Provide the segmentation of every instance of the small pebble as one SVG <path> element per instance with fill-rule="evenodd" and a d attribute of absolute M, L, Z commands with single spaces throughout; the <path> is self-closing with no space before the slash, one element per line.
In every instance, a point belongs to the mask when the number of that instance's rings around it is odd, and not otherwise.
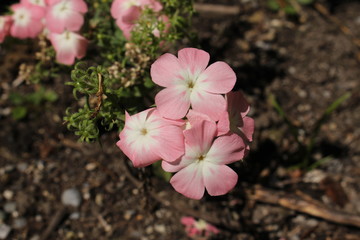
<path fill-rule="evenodd" d="M 73 220 L 76 220 L 80 218 L 80 213 L 78 212 L 74 212 L 70 214 L 69 218 Z"/>
<path fill-rule="evenodd" d="M 5 203 L 3 208 L 6 213 L 12 213 L 16 211 L 16 203 L 14 202 L 7 202 Z"/>
<path fill-rule="evenodd" d="M 0 224 L 0 239 L 6 239 L 11 231 L 11 227 L 5 224 Z"/>
<path fill-rule="evenodd" d="M 72 189 L 68 189 L 63 192 L 61 198 L 63 204 L 66 205 L 75 207 L 79 207 L 81 202 L 81 196 L 80 192 L 76 189 L 74 188 L 70 188 Z"/>
<path fill-rule="evenodd" d="M 28 168 L 28 164 L 26 163 L 20 163 L 18 164 L 17 165 L 17 170 L 21 172 L 26 172 L 24 171 Z"/>
<path fill-rule="evenodd" d="M 133 210 L 127 210 L 126 212 L 125 210 L 124 217 L 125 220 L 129 220 L 135 215 L 135 211 Z"/>
<path fill-rule="evenodd" d="M 9 190 L 5 190 L 3 193 L 4 198 L 8 200 L 11 200 L 12 199 L 14 195 L 13 191 Z"/>
<path fill-rule="evenodd" d="M 27 223 L 27 222 L 25 218 L 18 218 L 14 220 L 13 227 L 15 229 L 21 229 L 25 227 Z"/>
<path fill-rule="evenodd" d="M 92 171 L 96 169 L 97 168 L 97 164 L 95 163 L 88 163 L 85 167 L 86 170 L 88 171 Z"/>
<path fill-rule="evenodd" d="M 157 225 L 154 226 L 156 232 L 163 234 L 166 232 L 166 228 L 165 225 L 161 224 Z"/>

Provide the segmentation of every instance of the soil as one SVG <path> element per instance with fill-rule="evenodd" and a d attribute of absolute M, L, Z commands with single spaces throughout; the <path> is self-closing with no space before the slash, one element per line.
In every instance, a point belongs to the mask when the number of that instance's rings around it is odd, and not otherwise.
<path fill-rule="evenodd" d="M 36 86 L 23 84 L 14 89 L 11 85 L 17 75 L 20 63 L 33 61 L 32 50 L 28 43 L 10 44 L 0 48 L 0 75 L 1 81 L 0 120 L 3 127 L 0 136 L 0 226 L 9 226 L 11 231 L 6 239 L 40 239 L 46 231 L 49 239 L 94 239 L 158 240 L 189 239 L 180 220 L 182 216 L 191 216 L 208 221 L 220 229 L 220 233 L 209 239 L 236 240 L 296 240 L 305 239 L 328 240 L 360 239 L 360 227 L 343 224 L 278 203 L 273 203 L 268 199 L 253 199 L 252 194 L 258 187 L 305 197 L 319 206 L 360 217 L 360 104 L 360 66 L 360 50 L 351 39 L 360 38 L 360 3 L 356 1 L 318 1 L 331 12 L 326 17 L 316 7 L 302 6 L 300 17 L 286 16 L 280 12 L 271 12 L 263 1 L 231 0 L 206 1 L 198 0 L 199 4 L 209 3 L 225 5 L 234 9 L 239 8 L 239 14 L 230 14 L 220 11 L 216 14 L 200 11 L 194 18 L 193 30 L 198 34 L 201 47 L 210 53 L 212 61 L 226 61 L 235 71 L 238 78 L 236 88 L 242 90 L 251 105 L 250 115 L 255 119 L 256 130 L 250 153 L 243 162 L 236 163 L 231 166 L 239 173 L 239 183 L 233 191 L 222 197 L 205 196 L 201 201 L 189 200 L 174 191 L 170 184 L 152 176 L 149 169 L 138 170 L 125 167 L 129 164 L 115 144 L 118 139 L 116 131 L 101 137 L 101 145 L 97 143 L 89 144 L 77 142 L 77 137 L 63 125 L 63 116 L 67 107 L 76 105 L 70 87 L 63 84 L 69 79 L 66 75 L 47 80 L 43 84 L 46 88 L 55 90 L 60 98 L 54 103 L 45 103 L 40 106 L 33 106 L 25 119 L 15 121 L 9 114 L 13 105 L 9 99 L 9 89 L 24 94 L 34 91 Z M 298 128 L 299 142 L 308 143 L 314 134 L 314 126 L 330 104 L 348 92 L 352 96 L 341 104 L 321 126 L 319 134 L 316 138 L 310 160 L 318 165 L 306 170 L 295 168 L 304 153 L 299 149 L 289 125 L 274 108 L 270 98 L 275 97 L 291 123 Z M 63 190 L 74 188 L 80 191 L 82 200 L 79 207 L 63 207 L 61 197 Z M 342 26 L 348 26 L 353 34 L 346 34 L 341 31 Z M 334 17 L 338 19 L 341 26 L 331 21 Z"/>

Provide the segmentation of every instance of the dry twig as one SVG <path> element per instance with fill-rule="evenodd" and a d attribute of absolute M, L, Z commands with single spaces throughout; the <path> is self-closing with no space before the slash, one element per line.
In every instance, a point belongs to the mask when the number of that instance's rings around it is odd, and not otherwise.
<path fill-rule="evenodd" d="M 307 214 L 324 219 L 328 221 L 340 224 L 354 226 L 360 228 L 360 217 L 332 209 L 329 208 L 323 205 L 320 205 L 318 201 L 314 200 L 310 200 L 309 197 L 303 198 L 302 195 L 298 195 L 286 193 L 282 191 L 277 191 L 264 188 L 258 186 L 255 188 L 253 193 L 249 193 L 249 198 L 256 201 L 273 204 L 279 205 L 283 207 Z"/>

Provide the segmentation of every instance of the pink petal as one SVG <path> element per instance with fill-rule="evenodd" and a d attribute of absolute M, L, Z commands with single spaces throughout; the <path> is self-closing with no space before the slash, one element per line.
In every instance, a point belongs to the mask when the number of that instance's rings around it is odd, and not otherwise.
<path fill-rule="evenodd" d="M 249 117 L 244 117 L 243 120 L 244 125 L 243 126 L 241 129 L 242 129 L 242 131 L 246 137 L 250 142 L 253 140 L 252 137 L 254 132 L 255 122 L 254 124 L 254 119 L 253 119 Z"/>
<path fill-rule="evenodd" d="M 79 35 L 77 40 L 78 42 L 77 41 L 76 53 L 76 57 L 79 59 L 83 58 L 86 54 L 87 46 L 88 44 L 88 40 L 83 37 Z"/>
<path fill-rule="evenodd" d="M 33 38 L 37 37 L 41 32 L 43 29 L 43 24 L 39 21 L 34 20 L 29 24 L 31 24 L 28 28 L 28 35 L 29 33 L 28 37 Z"/>
<path fill-rule="evenodd" d="M 189 226 L 193 225 L 196 221 L 193 217 L 182 217 L 181 219 L 181 223 L 184 225 L 189 225 Z"/>
<path fill-rule="evenodd" d="M 178 159 L 183 155 L 185 151 L 184 138 L 181 128 L 177 126 L 173 126 L 169 125 L 170 126 L 165 126 L 161 128 L 159 136 L 154 138 L 158 141 L 158 145 L 152 150 L 156 153 L 163 159 L 168 162 L 172 162 Z"/>
<path fill-rule="evenodd" d="M 22 39 L 24 39 L 28 37 L 29 37 L 28 28 L 26 25 L 25 27 L 13 24 L 11 27 L 10 32 L 11 36 L 14 37 Z"/>
<path fill-rule="evenodd" d="M 83 15 L 77 12 L 73 12 L 71 16 L 65 19 L 65 25 L 67 30 L 72 31 L 74 32 L 79 31 L 82 26 L 84 22 L 84 18 Z"/>
<path fill-rule="evenodd" d="M 200 112 L 195 111 L 191 109 L 190 109 L 186 117 L 191 125 L 193 125 L 197 123 L 201 122 L 205 120 L 208 121 L 212 121 L 212 119 L 207 115 Z"/>
<path fill-rule="evenodd" d="M 189 69 L 191 73 L 201 72 L 205 69 L 209 62 L 210 56 L 208 53 L 202 50 L 194 48 L 184 48 L 179 51 L 178 54 L 179 61 L 183 69 Z"/>
<path fill-rule="evenodd" d="M 111 9 L 111 13 L 112 17 L 116 19 L 119 18 L 119 17 L 121 13 L 121 9 L 122 1 L 124 0 L 116 0 L 112 2 Z"/>
<path fill-rule="evenodd" d="M 194 158 L 192 157 L 183 156 L 182 158 L 177 160 L 173 162 L 170 162 L 162 161 L 162 167 L 164 171 L 171 172 L 177 172 L 191 164 L 194 163 Z"/>
<path fill-rule="evenodd" d="M 226 111 L 224 111 L 221 115 L 217 125 L 218 129 L 218 133 L 217 135 L 219 136 L 227 134 L 230 130 L 230 128 L 229 113 Z"/>
<path fill-rule="evenodd" d="M 189 95 L 185 89 L 180 86 L 176 86 L 172 87 L 166 88 L 161 91 L 155 96 L 155 102 L 157 106 L 158 110 L 163 117 L 171 119 L 179 119 L 184 117 L 189 109 L 190 103 Z"/>
<path fill-rule="evenodd" d="M 193 163 L 178 172 L 171 178 L 170 182 L 176 191 L 184 195 L 189 198 L 196 199 L 200 199 L 203 197 L 205 189 L 203 180 L 202 175 L 202 171 L 201 165 L 200 167 L 198 163 Z"/>
<path fill-rule="evenodd" d="M 202 121 L 200 122 L 195 124 L 189 129 L 184 131 L 185 140 L 186 144 L 186 151 L 185 155 L 187 156 L 193 153 L 189 153 L 189 151 L 195 152 L 194 153 L 194 158 L 198 157 L 208 151 L 216 135 L 217 127 L 216 129 L 216 125 L 214 122 L 206 121 Z"/>
<path fill-rule="evenodd" d="M 236 161 L 240 160 L 244 157 L 245 145 L 245 144 L 242 138 L 236 134 L 230 134 L 232 135 L 227 135 L 221 136 L 216 139 L 215 140 L 211 147 L 206 156 L 207 160 L 214 164 L 229 164 Z"/>
<path fill-rule="evenodd" d="M 123 139 L 127 137 L 123 134 L 120 134 L 120 139 L 116 144 L 123 152 L 132 162 L 135 168 L 136 167 L 144 167 L 152 164 L 157 161 L 161 159 L 158 155 L 153 152 L 150 148 L 146 148 L 145 146 L 140 150 L 142 151 L 134 151 L 134 149 L 130 146 L 132 145 L 127 144 L 125 140 Z"/>
<path fill-rule="evenodd" d="M 236 75 L 235 73 L 227 63 L 223 62 L 216 62 L 212 64 L 201 74 L 201 76 L 199 79 L 199 84 L 201 88 L 202 89 L 212 93 L 219 93 L 223 94 L 227 93 L 232 90 L 236 82 Z"/>
<path fill-rule="evenodd" d="M 56 54 L 56 61 L 63 64 L 67 65 L 71 65 L 74 64 L 75 60 L 75 53 L 73 51 L 65 50 L 58 50 Z"/>
<path fill-rule="evenodd" d="M 174 55 L 167 53 L 158 58 L 152 65 L 151 68 L 151 77 L 154 83 L 163 87 L 168 87 L 174 84 L 174 81 L 179 78 L 179 72 L 181 71 L 181 67 L 178 58 L 177 59 Z"/>
<path fill-rule="evenodd" d="M 141 14 L 141 9 L 137 6 L 131 6 L 131 7 L 122 12 L 121 17 L 123 22 L 127 23 L 128 24 L 135 24 L 136 22 L 139 18 Z"/>
<path fill-rule="evenodd" d="M 72 3 L 73 10 L 74 10 L 81 13 L 86 13 L 88 11 L 87 4 L 82 0 L 73 0 Z"/>
<path fill-rule="evenodd" d="M 226 101 L 223 96 L 206 92 L 200 90 L 194 91 L 191 94 L 190 99 L 191 105 L 194 110 L 202 113 L 207 115 L 214 121 L 218 121 L 223 112 L 226 111 Z"/>
<path fill-rule="evenodd" d="M 211 196 L 216 196 L 223 195 L 227 193 L 232 189 L 234 188 L 237 182 L 238 178 L 238 176 L 232 169 L 225 165 L 218 165 L 210 163 L 205 163 L 203 167 L 203 174 L 204 184 L 206 189 Z"/>
<path fill-rule="evenodd" d="M 46 20 L 46 26 L 49 30 L 50 31 L 56 33 L 61 33 L 64 31 L 65 27 L 65 23 L 66 19 L 59 19 L 54 16 L 51 10 L 49 10 L 47 11 Z"/>
<path fill-rule="evenodd" d="M 116 21 L 116 23 L 121 30 L 122 30 L 124 36 L 128 41 L 131 37 L 131 32 L 132 30 L 135 25 L 133 24 L 128 24 L 122 21 L 122 18 L 118 18 Z"/>

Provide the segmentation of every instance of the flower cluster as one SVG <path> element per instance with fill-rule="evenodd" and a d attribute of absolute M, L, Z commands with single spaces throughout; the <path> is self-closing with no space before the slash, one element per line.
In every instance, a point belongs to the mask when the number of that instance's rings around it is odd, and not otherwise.
<path fill-rule="evenodd" d="M 162 168 L 168 172 L 176 172 L 170 181 L 175 190 L 189 198 L 198 199 L 202 198 L 206 189 L 210 195 L 215 196 L 226 194 L 237 184 L 238 175 L 226 165 L 240 160 L 247 154 L 254 129 L 254 122 L 252 118 L 246 116 L 250 109 L 249 105 L 240 92 L 230 92 L 236 83 L 236 75 L 229 65 L 224 62 L 216 62 L 208 66 L 210 55 L 205 51 L 193 48 L 186 48 L 178 51 L 178 57 L 168 53 L 164 54 L 151 65 L 151 77 L 154 82 L 164 88 L 155 97 L 156 108 L 152 108 L 131 116 L 126 113 L 125 127 L 121 132 L 117 145 L 129 158 L 135 167 L 142 167 L 147 166 L 162 159 Z"/>
<path fill-rule="evenodd" d="M 126 39 L 130 39 L 132 31 L 136 25 L 136 23 L 140 16 L 142 12 L 146 7 L 157 13 L 161 11 L 163 7 L 159 1 L 153 0 L 116 0 L 112 2 L 111 11 L 111 15 L 116 21 L 117 26 L 122 30 L 124 35 Z M 163 15 L 158 18 L 164 22 L 168 22 L 168 18 L 164 15 Z M 154 28 L 153 34 L 158 37 L 160 34 L 158 30 Z"/>
<path fill-rule="evenodd" d="M 20 39 L 31 38 L 35 38 L 41 34 L 45 34 L 52 44 L 56 52 L 56 60 L 60 63 L 69 65 L 73 64 L 76 58 L 81 58 L 85 56 L 88 41 L 78 33 L 84 22 L 84 15 L 87 11 L 87 6 L 84 0 L 21 0 L 20 3 L 11 5 L 12 14 L 8 16 L 0 16 L 0 44 L 7 35 Z"/>
<path fill-rule="evenodd" d="M 221 231 L 214 226 L 208 223 L 203 220 L 196 220 L 192 217 L 182 217 L 181 219 L 181 223 L 185 226 L 185 230 L 188 236 L 193 239 L 204 239 L 202 240 L 208 239 L 212 236 L 217 234 Z"/>

